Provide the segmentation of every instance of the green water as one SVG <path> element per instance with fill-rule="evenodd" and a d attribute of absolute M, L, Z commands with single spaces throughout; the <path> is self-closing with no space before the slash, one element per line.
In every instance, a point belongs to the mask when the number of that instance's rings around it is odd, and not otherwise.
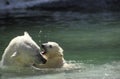
<path fill-rule="evenodd" d="M 29 33 L 35 42 L 39 45 L 44 42 L 50 41 L 54 41 L 60 44 L 60 45 L 64 50 L 64 54 L 65 58 L 68 62 L 73 60 L 75 64 L 80 64 L 78 65 L 82 67 L 80 69 L 70 72 L 65 72 L 65 71 L 58 73 L 59 72 L 54 73 L 40 74 L 29 76 L 14 76 L 16 77 L 7 76 L 3 74 L 1 74 L 1 79 L 52 79 L 62 79 L 60 78 L 67 79 L 119 79 L 120 77 L 119 75 L 120 71 L 120 14 L 118 13 L 89 13 L 67 12 L 56 12 L 55 14 L 38 17 L 30 18 L 12 19 L 4 20 L 0 20 L 0 56 L 1 56 L 11 39 L 19 35 L 23 35 L 24 30 L 25 31 L 29 32 Z"/>

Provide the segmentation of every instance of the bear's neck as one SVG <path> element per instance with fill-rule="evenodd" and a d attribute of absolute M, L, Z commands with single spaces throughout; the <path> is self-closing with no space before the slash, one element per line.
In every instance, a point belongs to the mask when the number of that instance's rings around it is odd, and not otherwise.
<path fill-rule="evenodd" d="M 45 54 L 44 56 L 48 59 L 59 58 L 63 58 L 63 54 L 62 56 L 61 54 L 57 52 L 55 53 L 56 52 L 52 53 L 54 52 L 49 52 L 49 54 Z"/>

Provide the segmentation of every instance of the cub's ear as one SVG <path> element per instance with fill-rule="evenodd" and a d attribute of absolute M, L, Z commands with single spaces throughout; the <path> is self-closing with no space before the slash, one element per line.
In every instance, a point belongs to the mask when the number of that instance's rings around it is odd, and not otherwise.
<path fill-rule="evenodd" d="M 18 53 L 16 52 L 18 51 L 14 52 L 11 56 L 11 58 L 16 57 Z"/>
<path fill-rule="evenodd" d="M 64 51 L 60 46 L 59 48 L 59 52 L 63 57 L 63 51 Z"/>

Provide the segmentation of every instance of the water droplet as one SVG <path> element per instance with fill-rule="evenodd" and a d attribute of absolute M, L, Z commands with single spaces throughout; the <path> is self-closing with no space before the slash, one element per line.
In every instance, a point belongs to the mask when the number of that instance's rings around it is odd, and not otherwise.
<path fill-rule="evenodd" d="M 39 40 L 39 43 L 41 43 L 41 40 Z"/>
<path fill-rule="evenodd" d="M 42 33 L 42 29 L 41 31 L 40 29 L 39 34 Z"/>

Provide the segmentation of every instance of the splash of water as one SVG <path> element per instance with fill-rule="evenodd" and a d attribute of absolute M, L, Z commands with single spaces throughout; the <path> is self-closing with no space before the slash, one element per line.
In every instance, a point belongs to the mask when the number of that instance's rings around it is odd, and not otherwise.
<path fill-rule="evenodd" d="M 20 75 L 24 74 L 23 75 L 27 73 L 27 75 L 33 74 L 37 74 L 39 72 L 41 74 L 45 74 L 50 73 L 48 74 L 52 73 L 65 72 L 69 72 L 81 69 L 81 65 L 83 64 L 76 61 L 67 61 L 68 64 L 72 66 L 68 68 L 44 68 L 42 69 L 33 67 L 31 68 L 25 68 L 11 67 L 6 67 L 0 68 L 0 73 L 7 73 L 18 74 L 22 74 Z"/>
<path fill-rule="evenodd" d="M 3 70 L 0 69 L 1 70 L 0 73 L 2 74 L 6 73 L 10 75 L 10 78 L 12 74 L 14 76 L 16 75 L 18 79 L 22 78 L 21 77 L 25 76 L 29 76 L 24 79 L 33 79 L 33 75 L 34 77 L 34 79 L 40 78 L 43 79 L 47 76 L 49 76 L 45 79 L 57 79 L 55 78 L 59 79 L 58 76 L 58 74 L 61 78 L 63 75 L 63 79 L 119 79 L 120 77 L 119 75 L 120 71 L 120 62 L 116 62 L 106 63 L 101 65 L 89 64 L 83 63 L 79 63 L 82 61 L 78 61 L 70 60 L 71 61 L 67 61 L 67 63 L 72 64 L 76 65 L 75 66 L 71 68 L 67 69 L 63 68 L 51 69 L 38 69 L 34 70 L 32 69 L 30 70 L 29 68 L 23 69 L 20 70 L 15 72 L 11 71 L 13 69 Z M 43 78 L 40 77 L 43 76 Z M 20 78 L 18 77 L 20 76 Z M 3 79 L 5 79 L 4 77 Z"/>
<path fill-rule="evenodd" d="M 42 39 L 41 34 L 42 36 L 42 30 L 40 30 L 38 34 L 39 39 L 40 37 L 39 43 L 42 43 Z"/>

